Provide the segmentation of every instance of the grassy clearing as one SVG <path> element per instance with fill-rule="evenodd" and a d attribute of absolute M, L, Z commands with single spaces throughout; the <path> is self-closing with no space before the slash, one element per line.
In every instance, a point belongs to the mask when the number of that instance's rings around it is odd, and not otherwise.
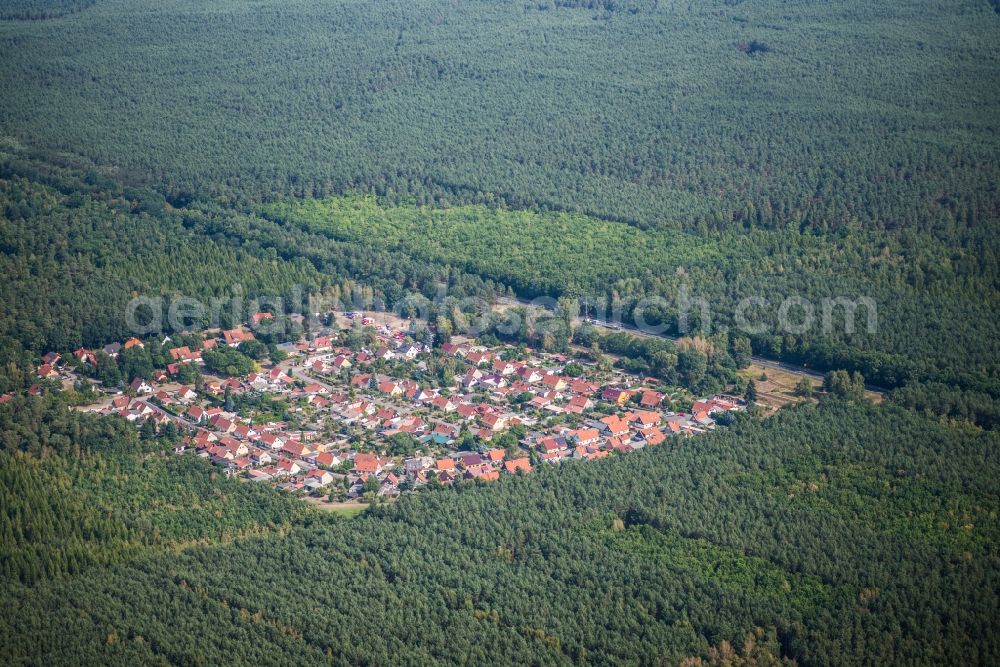
<path fill-rule="evenodd" d="M 366 503 L 346 502 L 328 502 L 309 497 L 305 498 L 309 504 L 323 511 L 334 513 L 345 518 L 352 518 L 364 512 L 370 505 Z"/>
<path fill-rule="evenodd" d="M 534 292 L 559 291 L 575 285 L 606 284 L 609 279 L 642 275 L 654 266 L 658 270 L 712 260 L 721 254 L 717 243 L 678 232 L 647 231 L 578 214 L 504 210 L 472 205 L 440 209 L 412 206 L 383 207 L 375 197 L 356 196 L 275 204 L 265 208 L 266 216 L 341 240 L 373 247 L 387 247 L 429 262 L 451 264 Z"/>

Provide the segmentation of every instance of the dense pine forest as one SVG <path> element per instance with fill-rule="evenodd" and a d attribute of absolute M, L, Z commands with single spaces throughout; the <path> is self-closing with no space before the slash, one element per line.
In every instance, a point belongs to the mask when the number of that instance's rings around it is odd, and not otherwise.
<path fill-rule="evenodd" d="M 60 19 L 0 24 L 0 93 L 5 101 L 0 131 L 24 145 L 87 157 L 123 181 L 151 183 L 181 198 L 197 193 L 233 199 L 337 194 L 354 187 L 417 203 L 502 200 L 512 207 L 535 206 L 585 212 L 647 226 L 690 228 L 744 225 L 835 230 L 853 224 L 935 233 L 944 226 L 985 226 L 997 213 L 997 108 L 1000 104 L 999 19 L 986 0 L 837 0 L 564 2 L 512 0 L 462 2 L 446 6 L 430 0 L 205 2 L 194 0 L 103 0 Z"/>
<path fill-rule="evenodd" d="M 705 656 L 724 641 L 750 656 L 758 642 L 767 655 L 808 664 L 991 664 L 1000 652 L 992 628 L 998 611 L 997 456 L 997 434 L 947 427 L 898 409 L 832 402 L 787 410 L 763 424 L 750 421 L 710 436 L 595 464 L 571 464 L 490 485 L 473 484 L 415 496 L 349 521 L 297 515 L 275 493 L 237 483 L 208 485 L 206 463 L 166 461 L 116 426 L 68 416 L 56 406 L 0 406 L 4 432 L 3 473 L 9 490 L 23 491 L 6 513 L 2 556 L 7 576 L 0 656 L 4 663 L 169 664 L 345 664 L 655 662 Z M 192 508 L 178 514 L 164 510 L 183 499 Z M 184 467 L 162 483 L 163 465 Z"/>
<path fill-rule="evenodd" d="M 803 664 L 997 664 L 1000 573 L 998 469 L 1000 412 L 1000 11 L 995 0 L 477 0 L 455 4 L 424 0 L 17 0 L 0 9 L 0 404 L 0 662 L 7 664 Z M 126 307 L 134 296 L 169 299 L 276 296 L 303 313 L 317 296 L 407 308 L 434 300 L 445 287 L 450 300 L 431 306 L 431 320 L 461 332 L 461 297 L 584 297 L 595 311 L 631 314 L 644 297 L 663 298 L 644 318 L 679 334 L 682 291 L 712 303 L 712 322 L 693 321 L 713 352 L 694 365 L 672 342 L 564 325 L 543 345 L 563 351 L 570 342 L 615 355 L 618 366 L 706 393 L 723 389 L 755 353 L 885 389 L 884 403 L 870 406 L 856 391 L 830 392 L 764 420 L 745 415 L 715 433 L 585 465 L 568 462 L 485 485 L 470 481 L 406 497 L 349 520 L 320 512 L 275 490 L 227 478 L 202 459 L 174 456 L 175 430 L 140 432 L 120 418 L 85 415 L 69 408 L 86 395 L 42 382 L 44 396 L 28 397 L 42 353 L 97 347 L 131 336 Z M 739 299 L 766 297 L 754 316 L 770 323 L 784 297 L 870 299 L 878 305 L 877 331 L 867 332 L 864 307 L 851 334 L 837 317 L 831 330 L 741 332 L 734 326 Z M 152 344 L 93 373 L 110 384 L 127 382 L 166 360 L 166 348 Z M 485 332 L 495 342 L 544 344 L 537 334 Z M 206 363 L 225 370 L 228 352 L 213 352 Z M 241 317 L 223 307 L 219 324 L 233 327 Z"/>

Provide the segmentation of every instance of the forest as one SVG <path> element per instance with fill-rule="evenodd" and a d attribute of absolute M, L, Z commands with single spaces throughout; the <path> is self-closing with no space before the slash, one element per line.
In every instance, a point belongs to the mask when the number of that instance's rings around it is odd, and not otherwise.
<path fill-rule="evenodd" d="M 986 0 L 862 0 L 646 1 L 584 2 L 505 0 L 442 4 L 429 0 L 297 0 L 291 1 L 101 0 L 86 9 L 55 20 L 0 23 L 0 95 L 5 101 L 0 130 L 9 143 L 92 161 L 98 171 L 134 185 L 153 185 L 175 201 L 198 195 L 236 201 L 374 190 L 396 202 L 457 204 L 503 201 L 511 208 L 534 207 L 586 213 L 648 227 L 696 229 L 739 226 L 794 227 L 831 231 L 854 225 L 929 233 L 988 225 L 998 210 L 997 124 L 1000 89 L 999 18 Z"/>
<path fill-rule="evenodd" d="M 708 436 L 593 464 L 565 465 L 488 485 L 473 483 L 412 496 L 347 521 L 290 509 L 275 491 L 206 477 L 197 461 L 162 460 L 155 440 L 141 446 L 125 428 L 36 403 L 0 406 L 4 440 L 2 472 L 26 498 L 5 508 L 3 552 L 6 603 L 0 611 L 0 659 L 6 664 L 426 664 L 430 663 L 553 664 L 707 660 L 722 642 L 751 654 L 758 640 L 773 656 L 803 664 L 995 664 L 1000 648 L 991 627 L 1000 611 L 997 521 L 997 434 L 942 425 L 899 408 L 833 401 L 791 408 L 764 422 L 748 420 Z M 181 467 L 165 484 L 159 466 Z M 169 511 L 182 500 L 190 510 Z"/>
<path fill-rule="evenodd" d="M 634 305 L 647 296 L 663 297 L 665 305 L 642 310 L 644 320 L 653 325 L 666 322 L 670 332 L 677 333 L 683 294 L 708 300 L 715 322 L 689 324 L 707 332 L 736 328 L 733 314 L 741 299 L 752 297 L 769 301 L 752 324 L 764 323 L 764 331 L 752 334 L 755 353 L 830 370 L 837 368 L 856 369 L 877 384 L 890 388 L 918 381 L 935 381 L 1000 396 L 997 361 L 1000 357 L 1000 321 L 992 315 L 1000 306 L 997 236 L 989 229 L 962 232 L 963 240 L 945 243 L 925 234 L 855 229 L 825 236 L 796 229 L 708 231 L 698 234 L 656 229 L 642 230 L 577 214 L 510 211 L 482 206 L 461 206 L 442 209 L 382 206 L 374 197 L 353 197 L 267 205 L 262 215 L 287 227 L 298 227 L 348 243 L 404 253 L 423 262 L 454 267 L 511 286 L 519 296 L 588 297 L 605 318 L 617 306 L 628 319 Z M 877 327 L 869 332 L 865 308 L 858 309 L 853 332 L 847 331 L 845 313 L 838 309 L 828 331 L 820 323 L 823 298 L 871 298 L 877 307 Z M 779 308 L 786 297 L 805 298 L 815 309 L 813 327 L 793 334 L 777 327 Z M 698 308 L 683 308 L 698 318 Z"/>
<path fill-rule="evenodd" d="M 109 419 L 68 410 L 65 398 L 55 393 L 42 399 L 19 398 L 0 406 L 0 474 L 3 511 L 0 515 L 0 574 L 7 592 L 12 583 L 32 584 L 83 572 L 91 566 L 121 564 L 152 552 L 169 552 L 201 544 L 224 543 L 240 537 L 284 532 L 307 512 L 299 501 L 216 475 L 207 464 L 192 457 L 176 457 L 173 452 L 174 437 L 140 439 L 135 428 L 120 419 Z"/>
<path fill-rule="evenodd" d="M 1000 664 L 1000 499 L 996 482 L 1000 452 L 1000 159 L 1000 9 L 996 0 L 475 0 L 453 4 L 422 0 L 13 0 L 0 7 L 0 589 L 0 664 L 681 664 L 685 665 Z M 546 296 L 631 315 L 645 297 L 666 299 L 643 316 L 680 334 L 681 291 L 711 303 L 712 317 L 679 342 L 571 325 L 571 313 L 546 312 L 512 333 L 493 326 L 480 340 L 581 353 L 706 394 L 743 384 L 751 353 L 828 372 L 817 395 L 766 419 L 744 416 L 709 434 L 583 465 L 568 462 L 485 485 L 469 481 L 374 506 L 351 520 L 320 512 L 271 488 L 227 478 L 202 459 L 173 455 L 180 434 L 70 409 L 93 395 L 81 385 L 64 391 L 36 374 L 42 353 L 104 346 L 135 334 L 128 305 L 142 296 L 139 320 L 165 322 L 178 296 L 223 303 L 216 317 L 192 316 L 179 329 L 239 325 L 255 297 L 279 298 L 294 312 L 310 313 L 334 302 L 417 311 L 443 291 L 414 337 L 434 344 L 469 323 L 458 300 Z M 877 332 L 842 329 L 746 333 L 734 328 L 738 301 L 755 295 L 769 299 L 754 315 L 770 322 L 784 297 L 872 299 L 878 308 Z M 145 335 L 147 346 L 83 372 L 115 388 L 165 365 L 170 346 L 195 339 L 168 324 Z M 260 346 L 206 353 L 206 368 L 224 375 L 249 369 L 283 340 L 262 336 Z M 885 391 L 878 407 L 862 398 L 865 380 Z M 367 334 L 357 329 L 348 340 L 359 349 Z M 425 377 L 452 373 L 432 363 Z"/>
<path fill-rule="evenodd" d="M 79 11 L 83 10 L 94 5 L 97 0 L 6 0 L 0 10 L 0 20 L 10 20 L 33 21 L 56 18 Z"/>

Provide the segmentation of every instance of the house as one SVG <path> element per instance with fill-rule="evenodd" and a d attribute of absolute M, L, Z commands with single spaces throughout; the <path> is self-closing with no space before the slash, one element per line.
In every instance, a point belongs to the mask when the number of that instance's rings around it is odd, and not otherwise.
<path fill-rule="evenodd" d="M 460 383 L 466 390 L 471 389 L 478 385 L 480 381 L 484 376 L 483 372 L 477 369 L 472 369 L 464 374 Z"/>
<path fill-rule="evenodd" d="M 480 465 L 484 462 L 482 456 L 473 452 L 462 453 L 458 458 L 459 462 L 463 468 L 467 468 Z"/>
<path fill-rule="evenodd" d="M 734 401 L 718 397 L 694 402 L 692 406 L 692 413 L 696 415 L 703 412 L 710 415 L 714 413 L 737 411 L 740 409 L 740 405 Z"/>
<path fill-rule="evenodd" d="M 226 467 L 232 471 L 245 470 L 250 468 L 252 464 L 250 460 L 246 457 L 242 457 L 238 456 L 230 460 Z"/>
<path fill-rule="evenodd" d="M 54 369 L 52 365 L 45 363 L 38 367 L 36 372 L 38 376 L 44 379 L 50 379 L 58 377 L 58 372 Z"/>
<path fill-rule="evenodd" d="M 542 409 L 548 407 L 552 403 L 552 399 L 548 397 L 541 395 L 536 395 L 529 401 L 529 405 L 533 408 L 538 409 Z"/>
<path fill-rule="evenodd" d="M 519 472 L 525 473 L 529 473 L 532 471 L 532 467 L 527 456 L 509 461 L 505 461 L 504 468 L 508 474 L 515 474 Z"/>
<path fill-rule="evenodd" d="M 264 470 L 252 469 L 247 472 L 248 477 L 252 480 L 257 481 L 269 481 L 274 478 L 270 473 Z"/>
<path fill-rule="evenodd" d="M 527 366 L 524 366 L 517 371 L 518 376 L 525 382 L 530 383 L 536 383 L 542 380 L 544 376 L 542 372 L 539 369 Z"/>
<path fill-rule="evenodd" d="M 658 425 L 661 421 L 661 416 L 659 413 L 650 411 L 637 411 L 628 414 L 624 418 L 631 423 L 636 424 L 642 428 L 647 428 Z"/>
<path fill-rule="evenodd" d="M 629 425 L 627 421 L 615 415 L 611 415 L 601 419 L 598 423 L 604 426 L 600 427 L 608 434 L 612 436 L 620 436 L 628 433 L 629 429 Z"/>
<path fill-rule="evenodd" d="M 631 397 L 631 392 L 625 389 L 617 388 L 608 388 L 603 391 L 601 396 L 602 400 L 620 405 L 624 405 Z"/>
<path fill-rule="evenodd" d="M 397 352 L 398 355 L 412 361 L 420 354 L 422 350 L 421 347 L 415 344 L 411 344 L 401 347 Z"/>
<path fill-rule="evenodd" d="M 327 471 L 319 469 L 312 469 L 307 475 L 310 481 L 314 481 L 314 486 L 320 487 L 324 487 L 330 484 L 334 481 L 333 475 Z"/>
<path fill-rule="evenodd" d="M 465 356 L 468 352 L 468 347 L 460 346 L 450 342 L 445 342 L 440 347 L 442 352 L 451 356 Z"/>
<path fill-rule="evenodd" d="M 259 437 L 258 442 L 259 442 L 273 450 L 281 450 L 285 443 L 285 440 L 277 435 L 272 433 L 265 433 Z"/>
<path fill-rule="evenodd" d="M 357 453 L 354 458 L 353 471 L 356 474 L 379 474 L 382 470 L 382 466 L 378 457 L 372 454 Z"/>
<path fill-rule="evenodd" d="M 407 473 L 416 475 L 416 473 L 435 467 L 435 460 L 431 457 L 425 456 L 407 459 L 404 464 L 405 469 Z"/>
<path fill-rule="evenodd" d="M 252 333 L 246 330 L 241 327 L 224 331 L 223 336 L 225 343 L 231 347 L 237 347 L 244 342 L 255 339 Z"/>
<path fill-rule="evenodd" d="M 97 366 L 97 360 L 95 354 L 81 347 L 73 352 L 73 356 L 81 362 L 85 364 L 89 364 L 93 366 Z"/>
<path fill-rule="evenodd" d="M 511 375 L 517 372 L 518 368 L 513 362 L 507 361 L 498 358 L 493 361 L 492 367 L 494 372 L 500 375 L 505 376 Z"/>
<path fill-rule="evenodd" d="M 549 373 L 545 375 L 542 380 L 543 384 L 554 391 L 563 391 L 568 385 L 564 379 L 557 375 Z"/>
<path fill-rule="evenodd" d="M 493 355 L 490 351 L 476 350 L 477 351 L 472 351 L 467 354 L 466 359 L 468 362 L 476 366 L 484 363 L 488 363 L 493 359 Z"/>
<path fill-rule="evenodd" d="M 281 459 L 277 465 L 278 472 L 285 475 L 293 475 L 297 474 L 301 471 L 301 467 L 296 463 L 288 459 Z"/>
<path fill-rule="evenodd" d="M 488 461 L 494 464 L 501 462 L 505 458 L 506 452 L 502 449 L 491 449 L 486 452 L 485 455 Z"/>
<path fill-rule="evenodd" d="M 446 397 L 441 396 L 437 396 L 430 402 L 434 407 L 446 413 L 454 412 L 457 406 L 450 400 Z"/>
<path fill-rule="evenodd" d="M 311 347 L 314 352 L 330 352 L 333 348 L 333 342 L 331 336 L 317 336 L 312 342 Z"/>
<path fill-rule="evenodd" d="M 176 402 L 172 396 L 166 392 L 161 390 L 155 393 L 152 398 L 154 401 L 163 406 L 168 406 L 173 404 Z"/>
<path fill-rule="evenodd" d="M 395 382 L 388 380 L 383 380 L 378 383 L 378 390 L 381 392 L 393 397 L 402 395 L 403 389 Z"/>
<path fill-rule="evenodd" d="M 215 430 L 224 433 L 232 432 L 236 427 L 236 423 L 222 416 L 221 413 L 209 416 L 208 420 Z"/>
<path fill-rule="evenodd" d="M 148 394 L 152 392 L 153 388 L 148 382 L 141 378 L 135 378 L 129 385 L 130 390 L 137 394 Z"/>
<path fill-rule="evenodd" d="M 144 348 L 144 344 L 138 338 L 132 337 L 125 341 L 123 345 L 123 349 L 127 350 L 131 349 L 135 347 Z"/>
<path fill-rule="evenodd" d="M 594 402 L 585 396 L 580 396 L 578 395 L 571 398 L 568 404 L 564 406 L 564 410 L 571 413 L 580 414 L 594 407 Z"/>
<path fill-rule="evenodd" d="M 311 458 L 307 458 L 307 461 L 323 468 L 332 468 L 342 464 L 342 459 L 338 456 L 330 452 L 322 452 L 312 456 Z"/>
<path fill-rule="evenodd" d="M 538 440 L 538 449 L 544 454 L 553 454 L 563 452 L 567 449 L 567 441 L 562 437 L 549 436 Z"/>
<path fill-rule="evenodd" d="M 400 479 L 395 475 L 389 472 L 381 481 L 381 485 L 377 495 L 382 496 L 397 496 L 399 493 L 399 489 Z"/>
<path fill-rule="evenodd" d="M 249 448 L 246 444 L 229 437 L 224 437 L 219 440 L 220 446 L 224 448 L 235 456 L 246 456 L 249 452 Z"/>
<path fill-rule="evenodd" d="M 569 384 L 569 390 L 576 394 L 584 396 L 592 396 L 597 390 L 599 386 L 581 379 L 574 379 Z"/>
<path fill-rule="evenodd" d="M 301 459 L 312 452 L 312 450 L 302 443 L 296 440 L 292 440 L 290 439 L 285 442 L 281 449 L 284 453 Z"/>
<path fill-rule="evenodd" d="M 179 442 L 175 444 L 174 449 L 175 453 L 180 454 L 185 453 L 190 447 L 192 443 L 190 436 L 185 436 L 187 437 L 182 438 Z"/>
<path fill-rule="evenodd" d="M 642 394 L 640 400 L 640 406 L 647 408 L 656 408 L 661 404 L 664 398 L 664 395 L 658 392 L 651 390 L 645 390 Z"/>
<path fill-rule="evenodd" d="M 499 479 L 499 472 L 495 470 L 492 466 L 487 463 L 481 463 L 467 466 L 464 475 L 465 479 L 479 479 L 485 481 L 494 481 Z"/>
<path fill-rule="evenodd" d="M 506 428 L 509 420 L 507 416 L 490 413 L 482 416 L 482 422 L 487 428 L 493 431 L 500 431 Z"/>
<path fill-rule="evenodd" d="M 273 459 L 270 453 L 264 450 L 255 447 L 251 452 L 251 459 L 258 465 L 267 465 L 271 463 Z"/>
<path fill-rule="evenodd" d="M 201 360 L 201 354 L 198 352 L 194 352 L 185 346 L 169 349 L 169 353 L 171 357 L 175 362 L 184 363 L 189 363 Z"/>
<path fill-rule="evenodd" d="M 573 457 L 577 459 L 589 460 L 594 460 L 607 457 L 609 452 L 590 447 L 580 445 L 576 447 L 573 453 Z"/>
<path fill-rule="evenodd" d="M 653 427 L 645 429 L 639 431 L 639 435 L 644 442 L 649 445 L 652 446 L 658 445 L 662 443 L 666 440 L 666 435 L 658 428 Z"/>
<path fill-rule="evenodd" d="M 197 394 L 195 390 L 191 387 L 182 385 L 177 390 L 176 394 L 179 400 L 184 401 L 192 401 L 197 398 Z"/>
<path fill-rule="evenodd" d="M 275 316 L 271 313 L 265 312 L 258 312 L 251 315 L 250 322 L 253 326 L 258 326 L 262 322 L 266 320 L 273 320 Z"/>
<path fill-rule="evenodd" d="M 432 435 L 441 437 L 445 444 L 451 444 L 457 437 L 460 430 L 458 426 L 441 422 L 436 425 L 432 432 Z"/>
<path fill-rule="evenodd" d="M 435 463 L 436 470 L 440 472 L 453 472 L 456 468 L 454 459 L 448 458 L 444 458 L 442 459 L 438 459 Z"/>
<path fill-rule="evenodd" d="M 595 428 L 583 428 L 568 432 L 567 436 L 572 439 L 579 445 L 588 446 L 598 442 L 600 438 L 600 432 Z"/>
<path fill-rule="evenodd" d="M 267 379 L 272 385 L 277 386 L 291 384 L 294 380 L 280 368 L 275 367 L 270 370 L 267 375 Z"/>
<path fill-rule="evenodd" d="M 693 415 L 693 421 L 697 423 L 699 426 L 707 428 L 714 428 L 716 422 L 710 416 L 707 412 L 699 412 Z"/>

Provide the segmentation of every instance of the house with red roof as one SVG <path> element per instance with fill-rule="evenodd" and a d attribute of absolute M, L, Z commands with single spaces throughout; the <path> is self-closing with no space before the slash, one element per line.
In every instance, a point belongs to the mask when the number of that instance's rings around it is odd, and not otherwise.
<path fill-rule="evenodd" d="M 571 413 L 580 414 L 594 407 L 594 402 L 585 396 L 579 395 L 571 398 L 568 404 L 564 406 L 564 410 Z"/>
<path fill-rule="evenodd" d="M 505 415 L 490 413 L 482 416 L 481 420 L 487 428 L 493 431 L 500 431 L 506 428 L 508 425 L 509 418 Z"/>
<path fill-rule="evenodd" d="M 654 427 L 650 428 L 639 430 L 639 434 L 646 444 L 653 446 L 663 443 L 666 439 L 666 436 L 659 428 Z"/>
<path fill-rule="evenodd" d="M 525 473 L 529 473 L 533 470 L 528 456 L 519 458 L 504 462 L 504 468 L 508 474 L 515 474 L 519 472 Z"/>
<path fill-rule="evenodd" d="M 603 425 L 603 430 L 609 435 L 614 436 L 618 436 L 626 434 L 629 432 L 629 423 L 625 420 L 615 415 L 609 415 L 609 416 L 602 418 L 599 423 Z"/>
<path fill-rule="evenodd" d="M 223 332 L 223 338 L 226 344 L 232 347 L 237 347 L 244 342 L 255 339 L 252 333 L 240 327 L 240 328 L 227 330 Z"/>
<path fill-rule="evenodd" d="M 382 470 L 382 466 L 378 457 L 372 454 L 359 453 L 355 455 L 353 466 L 353 472 L 356 474 L 379 474 Z"/>
<path fill-rule="evenodd" d="M 648 408 L 656 408 L 661 404 L 664 398 L 664 395 L 658 392 L 651 390 L 645 390 L 642 394 L 640 400 L 640 406 Z"/>
<path fill-rule="evenodd" d="M 122 347 L 127 350 L 135 347 L 144 348 L 144 344 L 138 338 L 132 337 L 125 341 Z"/>
<path fill-rule="evenodd" d="M 583 445 L 585 446 L 595 444 L 600 441 L 600 433 L 598 429 L 594 428 L 583 428 L 571 431 L 566 435 L 579 445 Z"/>
<path fill-rule="evenodd" d="M 263 321 L 268 320 L 273 320 L 275 316 L 271 313 L 267 312 L 258 312 L 251 315 L 250 319 L 250 323 L 254 326 L 260 325 Z"/>
<path fill-rule="evenodd" d="M 44 379 L 50 379 L 58 377 L 58 372 L 54 369 L 52 365 L 46 363 L 39 366 L 36 371 L 38 376 Z"/>
<path fill-rule="evenodd" d="M 620 405 L 623 405 L 630 400 L 632 393 L 626 389 L 612 387 L 604 390 L 601 395 L 602 400 Z"/>
<path fill-rule="evenodd" d="M 494 481 L 499 479 L 499 472 L 494 469 L 489 463 L 481 463 L 468 466 L 463 474 L 466 479 L 479 479 L 485 481 Z"/>

